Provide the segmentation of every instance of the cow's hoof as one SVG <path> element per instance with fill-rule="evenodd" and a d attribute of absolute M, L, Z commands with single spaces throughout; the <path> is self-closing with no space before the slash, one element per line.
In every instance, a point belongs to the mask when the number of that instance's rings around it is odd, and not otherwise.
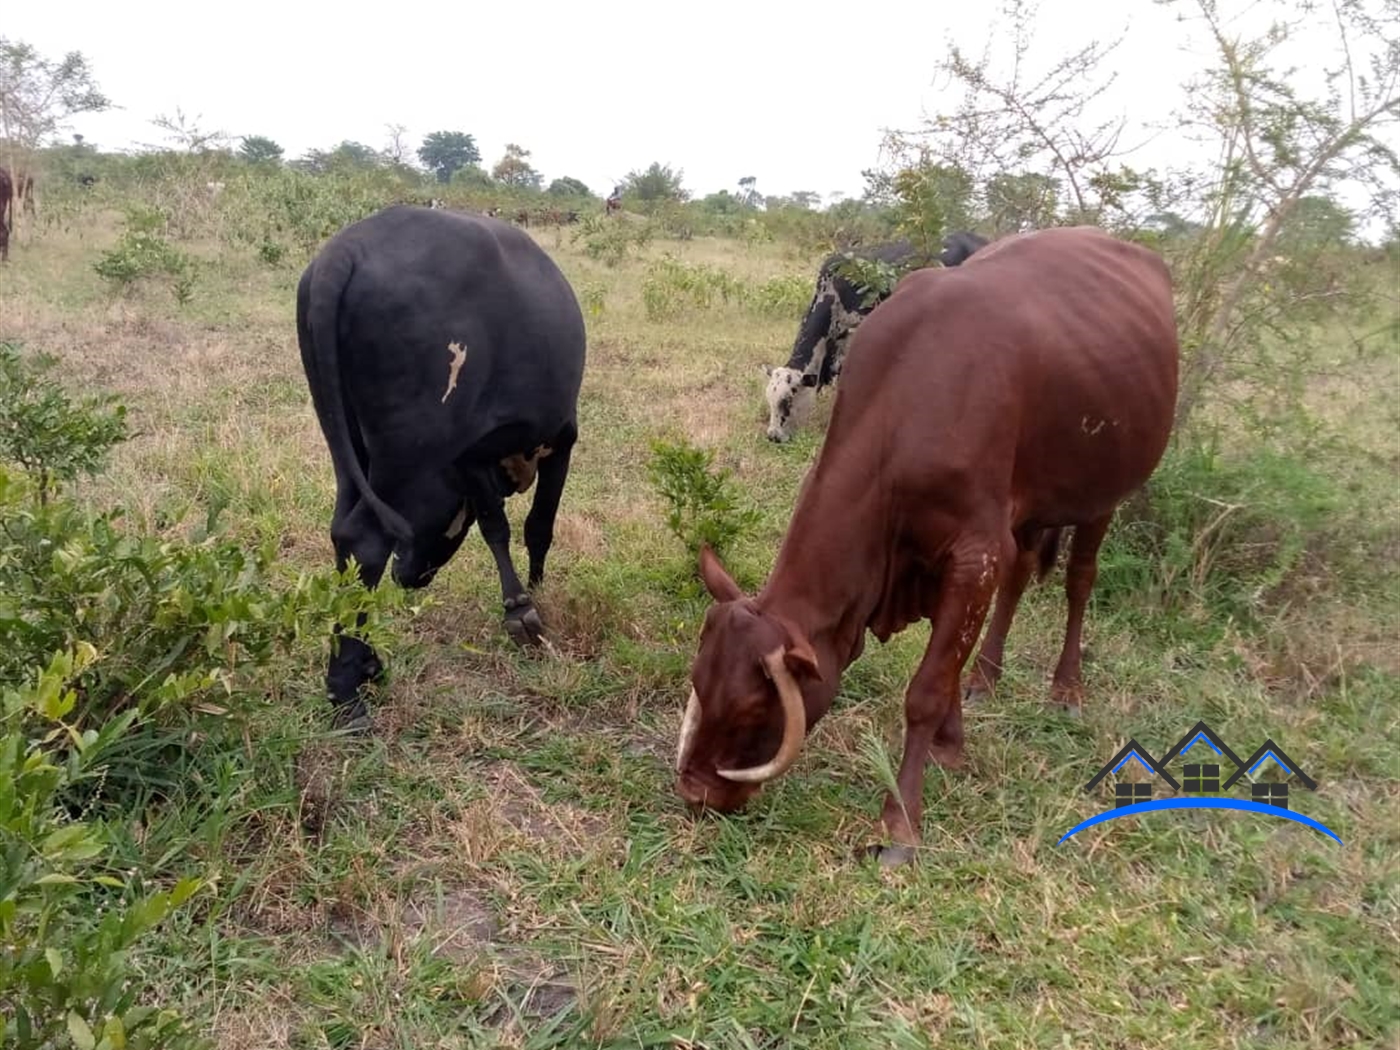
<path fill-rule="evenodd" d="M 331 722 L 332 729 L 351 735 L 364 735 L 369 733 L 372 727 L 371 719 L 366 705 L 362 701 L 357 700 L 344 704 L 337 704 L 334 708 Z"/>
<path fill-rule="evenodd" d="M 505 600 L 506 612 L 504 620 L 505 629 L 513 641 L 522 648 L 541 644 L 544 634 L 544 627 L 542 621 L 529 596 L 521 595 L 516 598 Z"/>
<path fill-rule="evenodd" d="M 881 866 L 889 868 L 901 866 L 913 862 L 916 856 L 915 850 L 911 847 L 898 844 L 891 844 L 885 845 L 873 844 L 866 847 L 865 853 L 867 857 L 878 860 Z"/>

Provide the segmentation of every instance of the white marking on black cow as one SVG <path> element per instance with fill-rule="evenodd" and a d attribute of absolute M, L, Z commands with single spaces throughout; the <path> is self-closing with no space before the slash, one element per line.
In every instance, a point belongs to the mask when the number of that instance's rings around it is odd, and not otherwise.
<path fill-rule="evenodd" d="M 459 374 L 466 357 L 466 348 L 461 344 L 455 341 L 449 343 L 447 348 L 451 356 L 447 386 L 441 400 L 444 405 L 450 394 L 456 389 Z"/>
<path fill-rule="evenodd" d="M 467 511 L 467 506 L 465 501 L 456 516 L 449 525 L 444 535 L 448 539 L 454 539 L 461 533 L 465 523 Z"/>

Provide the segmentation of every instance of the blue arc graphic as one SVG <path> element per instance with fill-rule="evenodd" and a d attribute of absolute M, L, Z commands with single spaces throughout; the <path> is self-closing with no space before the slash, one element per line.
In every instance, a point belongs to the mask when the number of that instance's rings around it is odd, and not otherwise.
<path fill-rule="evenodd" d="M 1313 828 L 1323 833 L 1342 845 L 1340 838 L 1323 824 L 1305 815 L 1265 803 L 1242 799 L 1222 798 L 1197 798 L 1159 799 L 1108 810 L 1090 817 L 1065 833 L 1056 844 L 1060 844 L 1078 832 L 1099 823 L 1119 817 L 1135 815 L 1151 811 L 1178 809 L 1230 809 L 1252 811 L 1290 820 Z"/>

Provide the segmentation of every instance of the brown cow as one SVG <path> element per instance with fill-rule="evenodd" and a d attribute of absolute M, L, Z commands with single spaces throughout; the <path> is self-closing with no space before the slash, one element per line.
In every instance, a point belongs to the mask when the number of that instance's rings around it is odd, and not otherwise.
<path fill-rule="evenodd" d="M 755 597 L 746 596 L 707 548 L 699 568 L 715 604 L 707 609 L 677 749 L 678 794 L 691 806 L 731 812 L 795 762 L 806 736 L 832 706 L 843 672 L 862 653 L 867 627 L 881 642 L 923 617 L 933 624 L 926 653 L 906 692 L 906 745 L 894 795 L 887 795 L 881 816 L 894 845 L 877 851 L 889 864 L 908 859 L 919 841 L 926 760 L 960 767 L 963 748 L 960 676 L 999 586 L 998 609 L 984 652 L 984 686 L 1000 662 L 1002 639 L 1030 573 L 1064 527 L 1075 527 L 1067 571 L 1068 621 L 1051 697 L 1077 711 L 1081 696 L 1080 633 L 1101 544 L 1117 505 L 1151 476 L 1169 439 L 1177 387 L 1178 345 L 1169 272 L 1158 255 L 1087 226 L 1015 235 L 981 250 L 958 268 L 929 268 L 908 274 L 855 332 L 823 447 L 804 484 L 769 580 Z"/>

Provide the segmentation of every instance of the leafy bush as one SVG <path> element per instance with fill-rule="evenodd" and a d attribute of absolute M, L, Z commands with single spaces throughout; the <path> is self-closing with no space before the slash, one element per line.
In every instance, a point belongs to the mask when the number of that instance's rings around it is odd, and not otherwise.
<path fill-rule="evenodd" d="M 0 1045 L 25 1050 L 72 1047 L 82 1050 L 186 1048 L 198 1045 L 188 1025 L 174 1011 L 149 1005 L 150 990 L 133 980 L 126 953 L 148 932 L 201 888 L 201 880 L 189 877 L 164 890 L 146 891 L 136 879 L 115 879 L 104 862 L 109 846 L 100 826 L 66 817 L 61 796 L 78 778 L 91 774 L 111 745 L 131 730 L 135 711 L 94 728 L 76 713 L 80 691 L 71 684 L 100 661 L 94 646 L 84 644 L 57 652 L 42 671 L 20 688 L 6 688 L 0 698 L 0 1004 Z"/>
<path fill-rule="evenodd" d="M 116 247 L 103 253 L 93 265 L 95 272 L 122 292 L 129 291 L 141 281 L 164 276 L 171 279 L 172 294 L 182 306 L 191 300 L 197 273 L 196 264 L 192 258 L 177 249 L 154 229 L 164 221 L 160 213 L 141 208 L 130 208 L 127 215 L 126 228 Z"/>
<path fill-rule="evenodd" d="M 0 441 L 0 456 L 24 468 L 19 474 L 0 467 L 0 680 L 17 681 L 56 651 L 89 645 L 102 657 L 78 676 L 77 716 L 96 725 L 134 710 L 150 728 L 166 725 L 240 728 L 248 713 L 229 708 L 244 694 L 235 689 L 239 671 L 264 665 L 277 650 L 307 635 L 328 637 L 331 622 L 354 623 L 361 612 L 370 617 L 360 634 L 377 632 L 377 611 L 402 599 L 392 588 L 365 592 L 352 573 L 301 576 L 291 588 L 275 589 L 269 575 L 277 553 L 270 543 L 257 548 L 213 536 L 215 514 L 188 538 L 142 536 L 123 530 L 120 509 L 93 513 L 60 496 L 59 482 L 96 469 L 108 450 L 125 436 L 124 414 L 102 397 L 75 406 L 37 367 L 25 368 L 13 346 L 0 357 L 0 423 L 7 427 Z M 154 754 L 113 771 L 106 788 L 117 797 L 145 775 Z"/>
<path fill-rule="evenodd" d="M 702 544 L 707 544 L 721 555 L 745 531 L 757 523 L 759 516 L 755 507 L 740 507 L 740 496 L 732 481 L 732 472 L 726 468 L 716 471 L 713 466 L 713 451 L 696 448 L 683 440 L 676 443 L 653 441 L 649 474 L 653 485 L 670 507 L 667 517 L 668 528 L 697 557 Z"/>
<path fill-rule="evenodd" d="M 1170 449 L 1145 491 L 1125 506 L 1104 557 L 1103 588 L 1131 594 L 1153 594 L 1165 605 L 1199 604 L 1247 623 L 1258 619 L 1261 611 L 1274 606 L 1278 589 L 1301 583 L 1301 575 L 1324 559 L 1308 557 L 1326 551 L 1329 573 L 1343 569 L 1342 551 L 1328 547 L 1340 520 L 1345 499 L 1337 484 L 1296 455 L 1257 443 L 1246 457 L 1226 457 L 1217 437 L 1193 439 Z"/>
<path fill-rule="evenodd" d="M 606 266 L 613 267 L 619 264 L 632 252 L 643 248 L 652 240 L 654 228 L 651 222 L 640 223 L 621 218 L 613 218 L 590 215 L 583 218 L 571 236 L 571 244 L 578 245 L 581 241 L 584 253 L 591 259 L 602 261 Z"/>
<path fill-rule="evenodd" d="M 367 621 L 355 632 L 380 645 L 378 611 L 400 597 L 392 588 L 364 591 L 353 571 L 300 576 L 291 587 L 274 587 L 269 572 L 276 552 L 269 546 L 253 550 L 213 535 L 215 514 L 188 538 L 142 536 L 121 529 L 121 511 L 91 512 L 73 503 L 60 484 L 97 469 L 108 450 L 125 436 L 123 413 L 101 397 L 76 406 L 12 345 L 0 355 L 0 457 L 23 469 L 0 466 L 0 683 L 0 832 L 0 1045 L 28 1050 L 74 1047 L 80 1050 L 191 1050 L 200 1043 L 131 962 L 130 952 L 142 937 L 201 888 L 201 878 L 184 878 L 165 888 L 146 887 L 134 870 L 115 878 L 117 838 L 95 818 L 107 810 L 123 826 L 135 807 L 184 787 L 182 772 L 214 748 L 239 746 L 264 695 L 248 672 L 265 669 L 277 650 L 305 636 L 328 639 L 332 622 Z"/>
<path fill-rule="evenodd" d="M 107 395 L 88 397 L 75 406 L 60 386 L 43 378 L 56 362 L 50 355 L 23 356 L 19 344 L 0 341 L 0 458 L 17 463 L 35 478 L 38 501 L 45 502 L 57 483 L 98 471 L 110 449 L 127 436 L 125 407 Z"/>

